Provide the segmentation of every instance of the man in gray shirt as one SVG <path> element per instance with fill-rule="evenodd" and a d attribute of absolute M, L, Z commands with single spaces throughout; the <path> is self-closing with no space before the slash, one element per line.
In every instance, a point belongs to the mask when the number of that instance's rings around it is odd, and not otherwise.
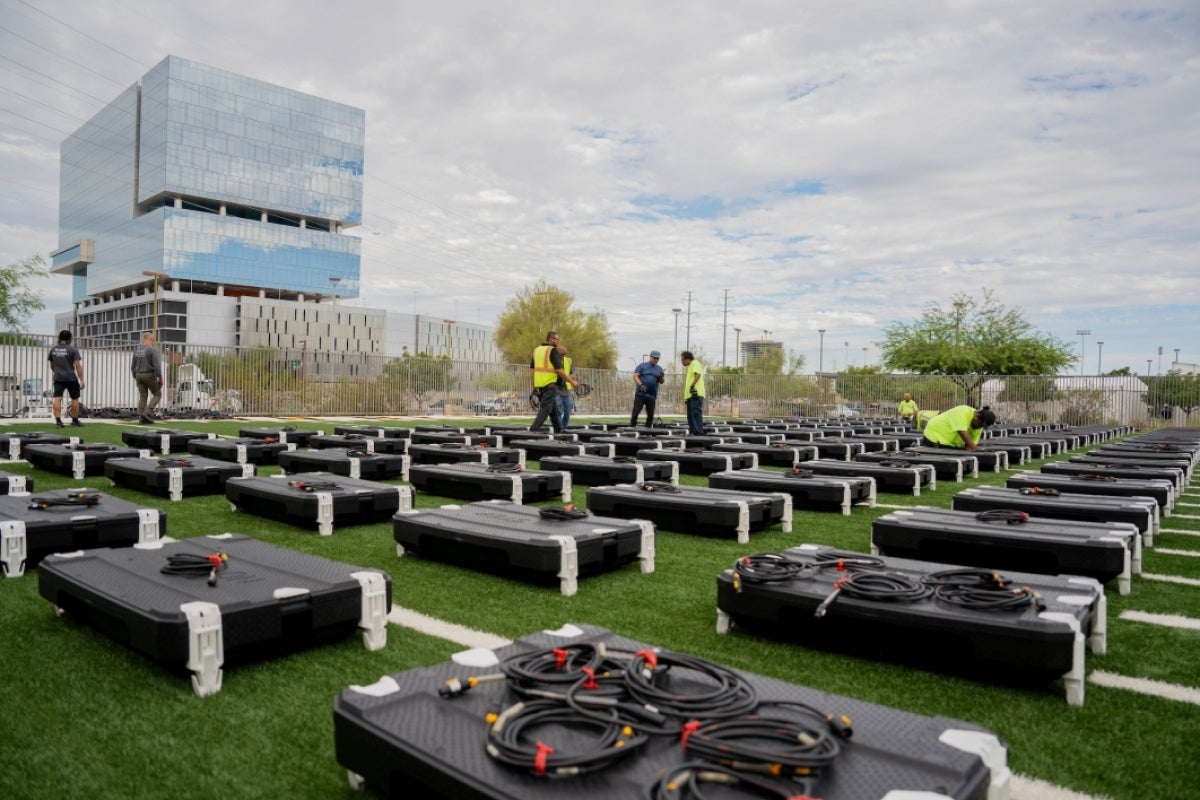
<path fill-rule="evenodd" d="M 80 393 L 85 384 L 81 353 L 72 343 L 72 332 L 64 328 L 58 335 L 58 342 L 49 352 L 48 360 L 52 368 L 54 389 L 53 411 L 57 427 L 64 427 L 61 417 L 62 399 L 64 392 L 71 398 L 72 426 L 82 426 L 80 419 Z"/>
<path fill-rule="evenodd" d="M 139 424 L 153 424 L 152 414 L 160 402 L 162 382 L 161 372 L 162 366 L 161 356 L 155 346 L 155 336 L 151 332 L 142 335 L 142 343 L 135 348 L 131 363 L 131 371 L 136 383 L 139 397 L 138 402 Z"/>

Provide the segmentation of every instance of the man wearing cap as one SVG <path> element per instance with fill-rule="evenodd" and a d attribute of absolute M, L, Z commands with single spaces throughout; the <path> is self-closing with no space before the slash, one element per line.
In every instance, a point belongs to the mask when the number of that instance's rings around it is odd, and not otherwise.
<path fill-rule="evenodd" d="M 645 408 L 647 416 L 647 427 L 653 427 L 654 423 L 656 403 L 658 391 L 665 379 L 665 372 L 658 364 L 661 355 L 659 350 L 651 350 L 648 361 L 644 362 L 635 368 L 633 378 L 635 385 L 635 393 L 631 417 L 630 425 L 636 427 L 640 411 Z"/>
<path fill-rule="evenodd" d="M 926 447 L 953 448 L 970 451 L 976 449 L 985 428 L 990 427 L 995 421 L 995 414 L 986 406 L 978 410 L 968 405 L 960 405 L 939 414 L 931 419 L 924 427 L 922 444 Z"/>

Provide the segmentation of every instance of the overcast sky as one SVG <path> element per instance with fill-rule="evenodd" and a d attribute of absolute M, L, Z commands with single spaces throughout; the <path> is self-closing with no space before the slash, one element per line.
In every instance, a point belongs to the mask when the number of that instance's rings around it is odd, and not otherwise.
<path fill-rule="evenodd" d="M 930 302 L 990 286 L 1004 305 L 1021 308 L 1037 329 L 1085 347 L 1084 370 L 1093 374 L 1102 340 L 1103 370 L 1126 365 L 1142 375 L 1174 360 L 1200 363 L 1200 5 L 1193 0 L 1156 2 L 739 2 L 509 2 L 207 1 L 202 4 L 0 0 L 0 258 L 4 263 L 57 249 L 58 147 L 64 138 L 169 53 L 364 108 L 367 125 L 361 295 L 356 303 L 492 324 L 508 299 L 541 277 L 573 294 L 578 307 L 606 312 L 627 370 L 651 349 L 672 350 L 679 307 L 678 349 L 689 341 L 713 365 L 734 362 L 735 337 L 778 339 L 815 369 L 822 356 L 825 369 L 875 362 L 883 327 L 916 318 Z M 42 283 L 50 312 L 69 310 L 69 278 Z M 51 333 L 53 314 L 35 317 L 34 331 Z"/>

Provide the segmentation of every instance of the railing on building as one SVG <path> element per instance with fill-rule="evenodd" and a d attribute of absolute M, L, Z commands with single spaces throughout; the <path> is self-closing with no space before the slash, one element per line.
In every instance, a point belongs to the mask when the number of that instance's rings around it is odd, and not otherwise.
<path fill-rule="evenodd" d="M 248 349 L 162 345 L 167 372 L 162 407 L 243 416 L 530 416 L 528 366 L 294 349 Z M 1191 407 L 1165 406 L 1155 394 L 1156 380 L 1129 376 L 1023 376 L 989 379 L 980 384 L 950 376 L 826 374 L 818 375 L 750 375 L 709 373 L 706 410 L 708 417 L 891 417 L 904 393 L 909 391 L 922 409 L 943 410 L 962 403 L 991 405 L 1001 420 L 1060 422 L 1070 424 L 1122 423 L 1143 426 L 1170 424 L 1200 426 L 1200 397 Z M 0 344 L 0 415 L 46 415 L 52 383 L 48 360 L 52 337 L 20 336 L 17 343 Z M 136 405 L 136 389 L 129 368 L 134 345 L 127 341 L 86 339 L 76 342 L 83 355 L 87 387 L 82 398 L 89 412 L 115 415 Z M 592 386 L 592 393 L 577 400 L 575 416 L 629 414 L 634 388 L 630 372 L 577 368 L 578 377 Z M 682 375 L 669 372 L 659 396 L 658 415 L 670 416 L 683 414 Z"/>

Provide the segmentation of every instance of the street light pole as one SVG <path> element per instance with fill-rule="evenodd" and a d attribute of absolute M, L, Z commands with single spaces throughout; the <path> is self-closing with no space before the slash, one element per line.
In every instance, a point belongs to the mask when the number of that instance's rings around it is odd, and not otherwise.
<path fill-rule="evenodd" d="M 1077 329 L 1075 333 L 1081 337 L 1081 347 L 1079 363 L 1079 372 L 1081 376 L 1083 373 L 1083 357 L 1085 346 L 1085 337 L 1092 334 L 1091 330 Z"/>
<path fill-rule="evenodd" d="M 863 354 L 863 360 L 862 365 L 865 369 L 866 365 L 868 346 L 862 346 Z"/>
<path fill-rule="evenodd" d="M 1181 348 L 1174 348 L 1175 358 L 1174 363 L 1178 366 L 1180 356 Z"/>
<path fill-rule="evenodd" d="M 1102 369 L 1101 365 L 1102 361 L 1102 349 L 1104 342 L 1102 341 L 1097 341 L 1098 350 L 1097 371 L 1097 375 L 1102 375 Z"/>
<path fill-rule="evenodd" d="M 823 339 L 827 329 L 820 329 L 818 330 L 820 337 L 819 361 L 818 374 L 818 378 L 822 372 L 823 374 Z"/>
<path fill-rule="evenodd" d="M 735 327 L 735 368 L 740 366 L 740 334 L 742 329 L 738 327 Z"/>
<path fill-rule="evenodd" d="M 153 308 L 152 329 L 156 342 L 158 339 L 159 303 L 159 283 L 160 279 L 169 279 L 170 276 L 164 273 L 146 270 L 141 274 L 153 278 Z"/>
<path fill-rule="evenodd" d="M 847 372 L 849 369 L 849 358 L 848 354 L 849 342 L 845 340 L 844 345 L 844 354 L 845 358 L 844 363 L 844 368 Z"/>
<path fill-rule="evenodd" d="M 1161 363 L 1163 351 L 1163 346 L 1160 344 L 1157 348 L 1158 362 L 1158 367 L 1157 373 L 1160 377 L 1162 373 L 1161 368 Z"/>

